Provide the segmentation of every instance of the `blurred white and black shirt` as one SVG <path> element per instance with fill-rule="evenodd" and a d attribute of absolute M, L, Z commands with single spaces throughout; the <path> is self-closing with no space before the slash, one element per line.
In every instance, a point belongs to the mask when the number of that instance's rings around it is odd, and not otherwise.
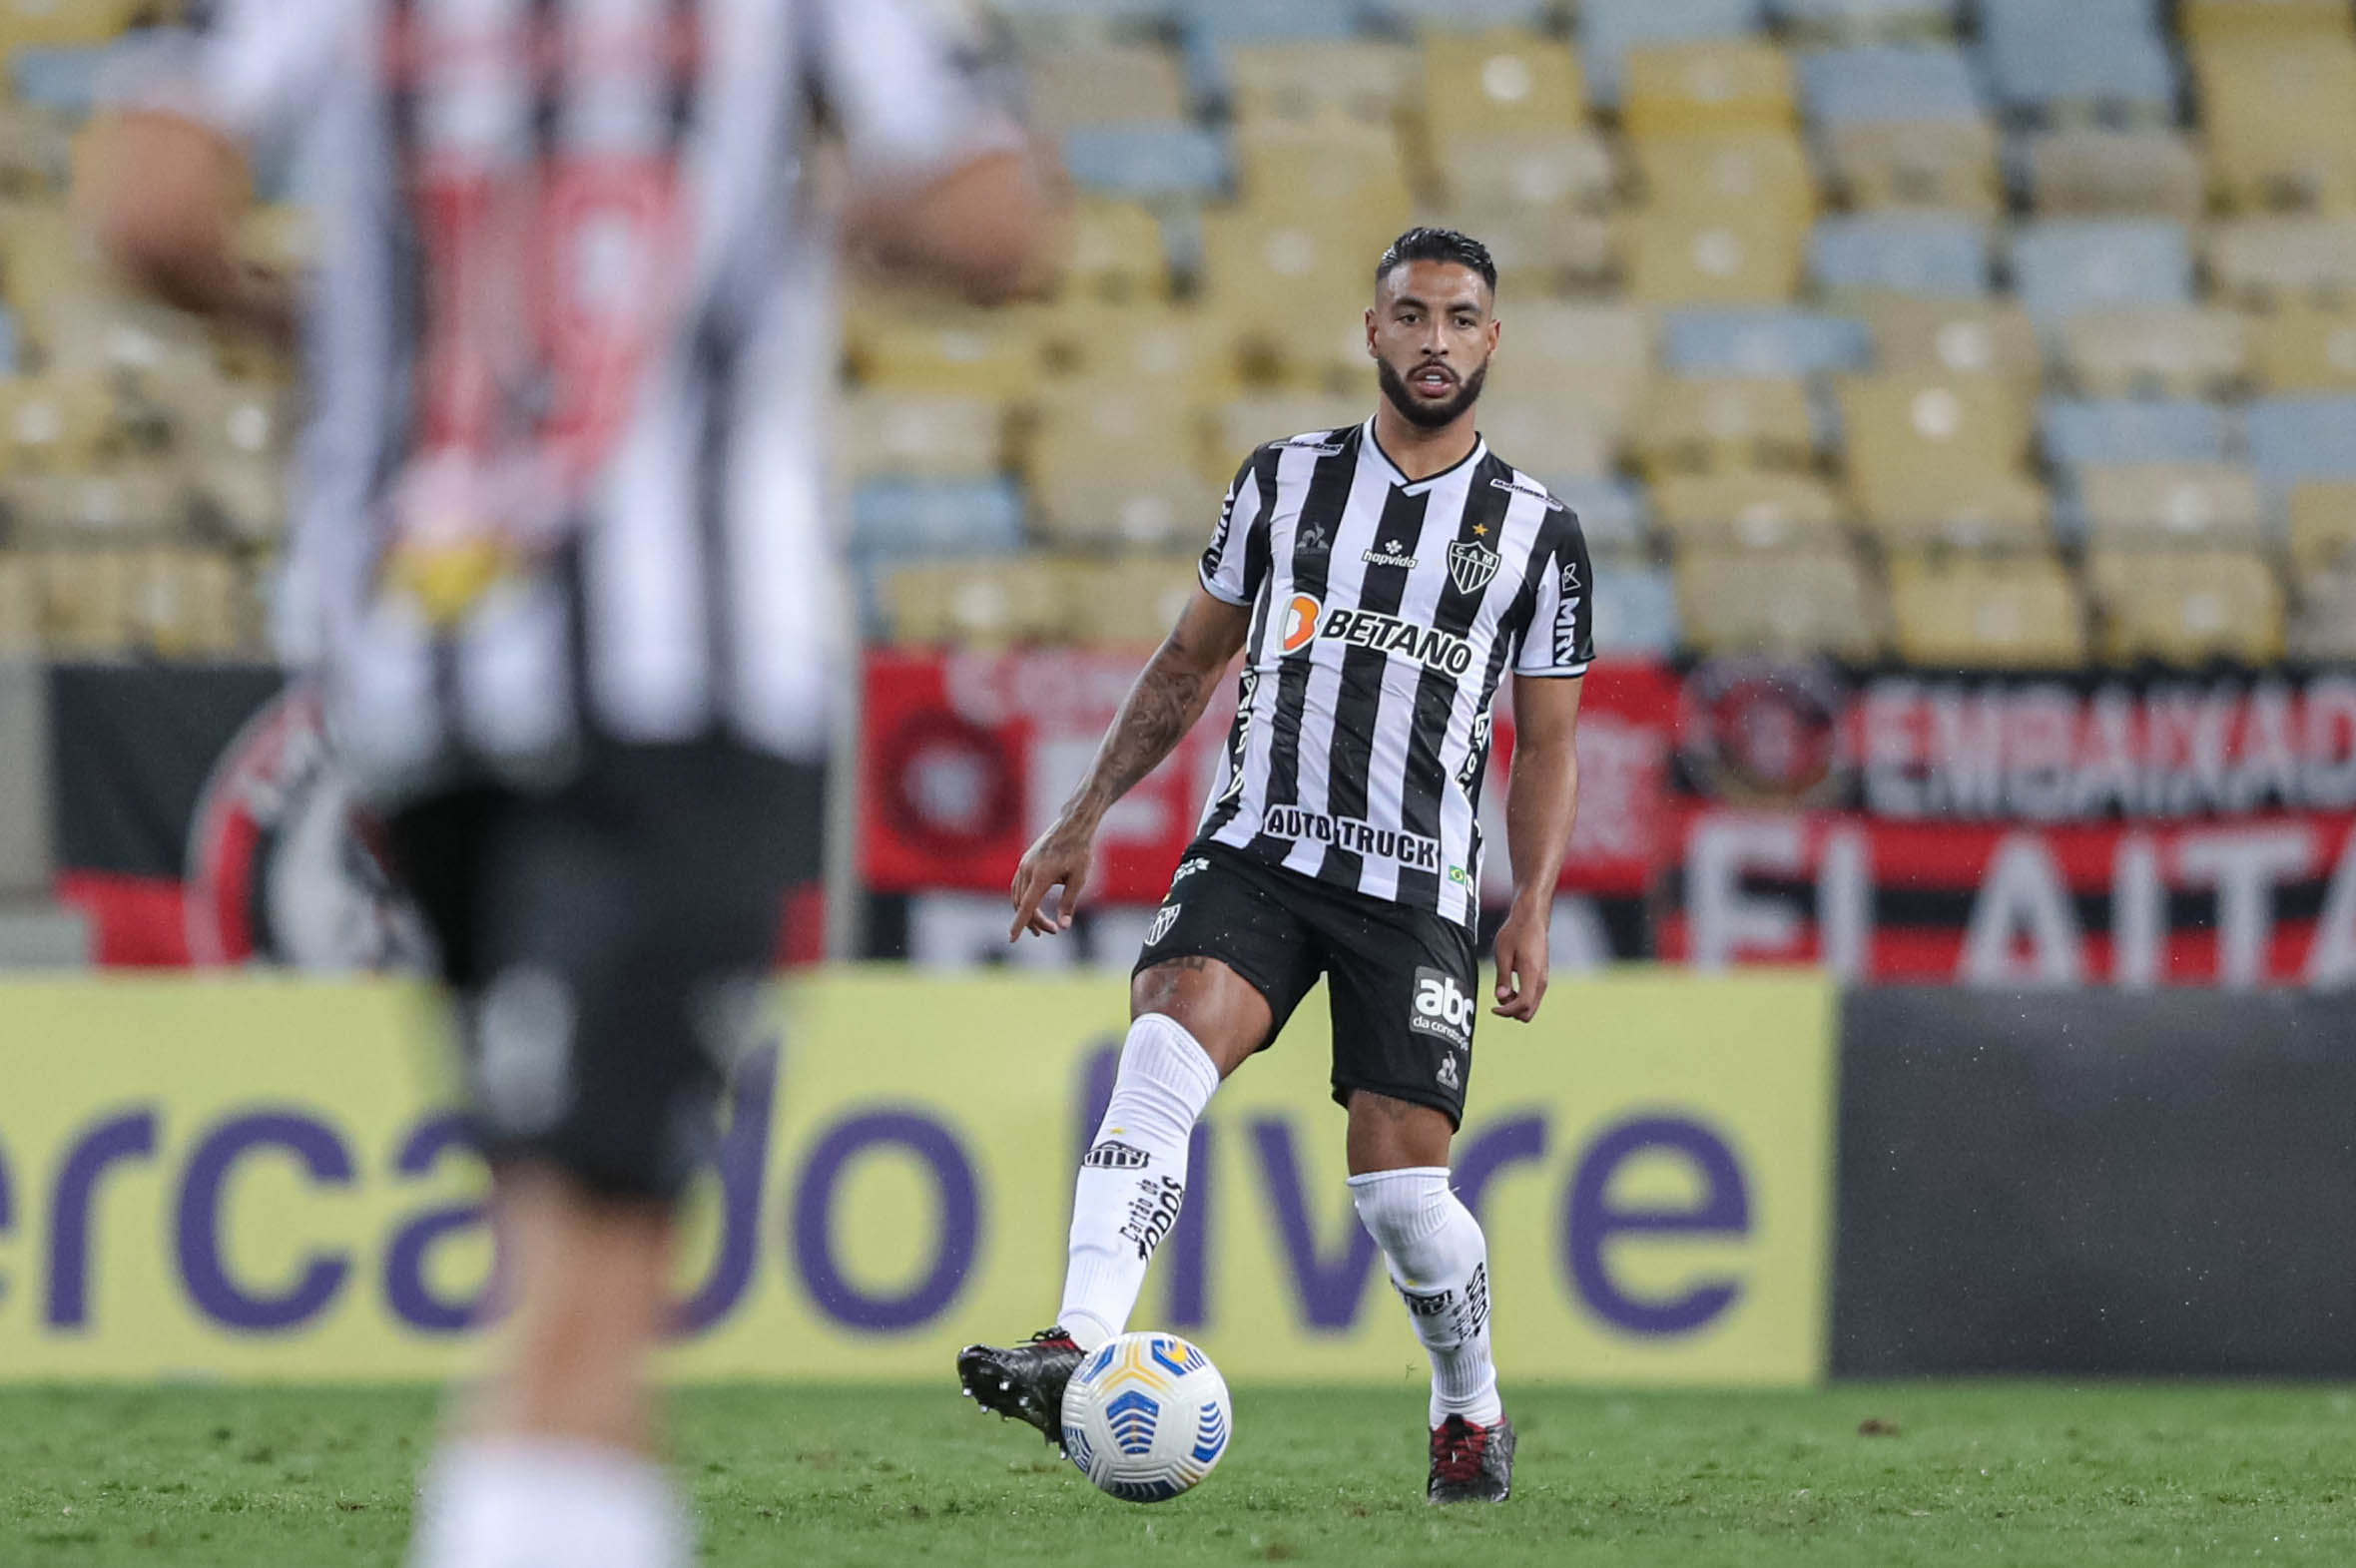
<path fill-rule="evenodd" d="M 842 594 L 825 513 L 829 411 L 839 355 L 833 229 L 806 167 L 821 127 L 843 147 L 850 188 L 923 183 L 1018 140 L 961 40 L 917 0 L 214 0 L 186 57 L 140 74 L 153 107 L 199 119 L 254 147 L 319 137 L 306 162 L 329 176 L 323 259 L 307 320 L 312 419 L 297 467 L 298 514 L 279 614 L 286 655 L 321 672 L 336 740 L 380 800 L 482 776 L 525 784 L 561 779 L 589 737 L 658 744 L 724 734 L 789 757 L 822 750 L 844 669 Z"/>

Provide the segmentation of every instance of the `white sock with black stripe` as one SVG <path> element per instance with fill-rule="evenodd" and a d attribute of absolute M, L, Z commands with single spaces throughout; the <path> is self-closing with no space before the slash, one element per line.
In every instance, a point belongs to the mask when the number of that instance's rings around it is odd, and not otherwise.
<path fill-rule="evenodd" d="M 1065 1286 L 1058 1321 L 1087 1350 L 1122 1332 L 1142 1288 L 1152 1253 L 1176 1221 L 1184 1197 L 1191 1132 L 1220 1083 L 1217 1067 L 1188 1030 L 1163 1014 L 1147 1014 L 1134 1021 L 1125 1042 L 1112 1095 L 1076 1183 Z"/>
<path fill-rule="evenodd" d="M 1476 1220 L 1451 1190 L 1447 1167 L 1401 1169 L 1350 1178 L 1356 1212 L 1385 1255 L 1392 1280 L 1409 1308 L 1414 1328 L 1434 1367 L 1430 1425 L 1437 1427 L 1453 1412 L 1480 1426 L 1496 1424 L 1502 1414 L 1491 1353 L 1485 1238 Z"/>

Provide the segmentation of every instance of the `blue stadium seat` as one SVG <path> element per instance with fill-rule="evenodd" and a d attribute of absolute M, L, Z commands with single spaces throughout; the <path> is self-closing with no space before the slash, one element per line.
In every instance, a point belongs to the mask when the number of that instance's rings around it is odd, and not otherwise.
<path fill-rule="evenodd" d="M 1213 100 L 1225 98 L 1223 45 L 1281 40 L 1349 37 L 1356 29 L 1357 7 L 1353 0 L 1182 0 L 1181 13 L 1191 85 L 1198 94 Z"/>
<path fill-rule="evenodd" d="M 94 106 L 101 72 L 108 50 L 81 48 L 22 48 L 8 56 L 13 96 L 20 102 L 77 118 L 88 116 Z"/>
<path fill-rule="evenodd" d="M 1760 31 L 1765 21 L 1761 0 L 1584 0 L 1578 14 L 1578 37 L 1589 97 L 1598 105 L 1617 106 L 1627 50 L 1638 45 L 1744 35 Z"/>
<path fill-rule="evenodd" d="M 1953 47 L 1922 45 L 1835 49 L 1802 56 L 1799 63 L 1805 103 L 1811 118 L 1826 124 L 1978 120 L 1985 117 L 1980 91 L 1967 58 Z"/>
<path fill-rule="evenodd" d="M 0 306 L 0 376 L 15 374 L 18 368 L 18 334 L 14 315 L 4 306 Z"/>
<path fill-rule="evenodd" d="M 2059 220 L 2025 226 L 2014 237 L 2012 261 L 2017 290 L 2025 309 L 2043 325 L 2053 325 L 2086 309 L 2120 305 L 2188 303 L 2192 296 L 2192 260 L 2184 228 L 2170 220 Z"/>
<path fill-rule="evenodd" d="M 1866 368 L 1872 357 L 1871 331 L 1862 319 L 1792 310 L 1729 310 L 1672 311 L 1665 319 L 1664 354 L 1667 367 L 1681 374 L 1792 377 L 1821 372 Z"/>
<path fill-rule="evenodd" d="M 858 485 L 852 497 L 852 542 L 855 553 L 867 557 L 907 557 L 931 554 L 987 554 L 1019 550 L 1023 541 L 1023 501 L 1013 482 L 1003 477 L 962 481 L 880 480 Z"/>
<path fill-rule="evenodd" d="M 2035 109 L 2060 104 L 2118 106 L 2166 114 L 2173 106 L 2177 81 L 2171 56 L 2143 0 L 2072 0 L 2065 5 L 2040 0 L 2035 4 L 1998 7 L 1983 13 L 1983 56 L 2000 103 L 2011 108 Z"/>
<path fill-rule="evenodd" d="M 1656 567 L 1617 567 L 1606 563 L 1597 566 L 1594 599 L 1595 645 L 1601 657 L 1641 654 L 1666 655 L 1675 652 L 1681 639 L 1673 583 L 1667 570 Z"/>
<path fill-rule="evenodd" d="M 1550 491 L 1575 513 L 1587 538 L 1593 543 L 1632 543 L 1640 539 L 1648 526 L 1650 508 L 1642 486 L 1630 481 L 1589 476 L 1543 479 Z"/>
<path fill-rule="evenodd" d="M 1066 134 L 1063 146 L 1065 161 L 1075 182 L 1084 190 L 1139 199 L 1179 196 L 1206 197 L 1216 195 L 1227 183 L 1227 160 L 1223 143 L 1214 132 L 1189 125 L 1115 125 L 1075 128 Z"/>
<path fill-rule="evenodd" d="M 1934 26 L 1952 31 L 1960 9 L 1960 0 L 1771 0 L 1778 20 L 1822 33 L 1868 35 L 1904 27 Z"/>
<path fill-rule="evenodd" d="M 1178 10 L 1178 0 L 994 0 L 994 8 L 1018 26 L 1032 20 L 1057 23 L 1074 22 L 1091 24 L 1131 21 L 1172 21 Z"/>
<path fill-rule="evenodd" d="M 2356 481 L 2356 394 L 2318 394 L 2273 398 L 2253 402 L 2247 410 L 2247 439 L 2251 462 L 2263 486 L 2279 499 L 2294 485 L 2311 480 Z"/>
<path fill-rule="evenodd" d="M 2195 401 L 2080 400 L 2048 399 L 2040 410 L 2041 435 L 2047 459 L 2061 469 L 2135 463 L 2224 461 L 2232 444 L 2232 419 L 2219 405 Z"/>
<path fill-rule="evenodd" d="M 1552 8 L 1550 0 L 1369 0 L 1368 11 L 1376 18 L 1409 27 L 1438 26 L 1465 29 L 1484 29 L 1510 27 L 1536 29 L 1543 24 Z"/>
<path fill-rule="evenodd" d="M 1921 297 L 1980 297 L 1988 291 L 1987 233 L 1984 225 L 1967 218 L 1939 216 L 1861 216 L 1820 220 L 1811 241 L 1811 269 L 1818 283 L 1825 288 L 1887 291 Z"/>

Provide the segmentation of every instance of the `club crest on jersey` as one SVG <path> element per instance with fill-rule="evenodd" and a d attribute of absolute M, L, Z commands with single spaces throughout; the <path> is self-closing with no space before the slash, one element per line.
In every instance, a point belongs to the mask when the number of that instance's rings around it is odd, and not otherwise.
<path fill-rule="evenodd" d="M 1168 936 L 1183 908 L 1182 903 L 1170 903 L 1158 911 L 1148 930 L 1144 945 L 1149 947 L 1159 944 Z"/>
<path fill-rule="evenodd" d="M 1450 545 L 1448 557 L 1451 578 L 1459 593 L 1470 595 L 1480 593 L 1492 581 L 1500 566 L 1500 558 L 1495 552 L 1473 541 L 1461 541 Z"/>

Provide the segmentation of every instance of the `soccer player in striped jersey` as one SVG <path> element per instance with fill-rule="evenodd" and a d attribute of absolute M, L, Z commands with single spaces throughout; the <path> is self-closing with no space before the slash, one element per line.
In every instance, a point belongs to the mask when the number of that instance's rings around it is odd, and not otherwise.
<path fill-rule="evenodd" d="M 1124 1329 L 1154 1251 L 1184 1201 L 1189 1134 L 1222 1080 L 1273 1040 L 1321 975 L 1331 988 L 1334 1098 L 1347 1109 L 1351 1193 L 1432 1359 L 1429 1500 L 1505 1500 L 1514 1446 L 1490 1359 L 1488 1264 L 1481 1228 L 1449 1188 L 1449 1156 L 1471 1078 L 1482 842 L 1475 809 L 1489 749 L 1492 700 L 1510 668 L 1517 730 L 1506 807 L 1514 901 L 1495 941 L 1495 1014 L 1526 1023 L 1545 993 L 1550 906 L 1576 807 L 1574 725 L 1591 648 L 1591 569 L 1578 519 L 1540 484 L 1487 450 L 1473 413 L 1499 335 L 1493 262 L 1480 244 L 1449 230 L 1413 229 L 1381 258 L 1365 326 L 1383 397 L 1365 424 L 1283 438 L 1257 449 L 1236 476 L 1200 570 L 1200 589 L 1125 701 L 1084 783 L 1024 858 L 1013 885 L 1014 937 L 1068 929 L 1104 813 L 1172 751 L 1240 651 L 1245 660 L 1222 779 L 1149 933 L 1132 980 L 1132 1021 L 1109 1107 L 1079 1174 L 1058 1325 L 1014 1346 L 968 1346 L 958 1365 L 967 1393 L 1058 1438 L 1062 1387 L 1083 1354 Z"/>
<path fill-rule="evenodd" d="M 492 1161 L 511 1327 L 500 1373 L 470 1405 L 422 1491 L 415 1568 L 679 1568 L 694 1557 L 686 1514 L 653 1459 L 646 1358 L 667 1319 L 677 1198 L 715 1142 L 714 1104 L 773 956 L 799 822 L 782 805 L 787 760 L 814 754 L 829 734 L 839 587 L 825 527 L 826 425 L 836 366 L 838 243 L 983 295 L 1016 289 L 1051 251 L 1060 205 L 981 43 L 914 0 L 215 0 L 189 9 L 208 32 L 157 43 L 103 127 L 83 210 L 118 262 L 174 302 L 289 334 L 294 290 L 239 263 L 231 245 L 252 153 L 305 137 L 330 165 L 324 265 L 307 310 L 313 420 L 282 613 L 289 655 L 316 670 L 343 765 L 383 813 L 399 867 L 431 924 L 479 1130 Z"/>

